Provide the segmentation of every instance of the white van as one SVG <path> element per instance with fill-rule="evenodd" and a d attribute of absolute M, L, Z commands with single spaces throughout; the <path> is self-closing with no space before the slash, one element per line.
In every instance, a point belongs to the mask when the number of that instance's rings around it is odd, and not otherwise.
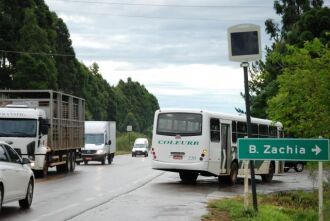
<path fill-rule="evenodd" d="M 149 147 L 148 140 L 147 138 L 137 138 L 134 143 L 134 145 L 132 151 L 132 157 L 135 157 L 137 155 L 145 155 L 143 156 L 148 157 L 148 151 Z"/>
<path fill-rule="evenodd" d="M 84 163 L 88 165 L 88 161 L 100 161 L 103 165 L 108 159 L 108 165 L 112 163 L 115 153 L 116 149 L 116 122 L 110 121 L 85 121 L 85 146 L 82 150 L 82 155 Z"/>

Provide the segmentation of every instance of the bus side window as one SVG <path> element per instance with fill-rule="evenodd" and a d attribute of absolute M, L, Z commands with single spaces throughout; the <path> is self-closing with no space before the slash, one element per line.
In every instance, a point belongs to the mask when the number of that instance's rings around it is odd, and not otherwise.
<path fill-rule="evenodd" d="M 270 137 L 277 137 L 277 127 L 275 126 L 270 126 L 269 129 L 270 133 Z"/>
<path fill-rule="evenodd" d="M 232 121 L 232 142 L 235 143 L 237 142 L 237 132 L 236 125 L 236 121 Z"/>
<path fill-rule="evenodd" d="M 220 142 L 220 123 L 219 119 L 211 119 L 210 122 L 210 136 L 211 142 Z"/>
<path fill-rule="evenodd" d="M 252 124 L 252 137 L 254 138 L 258 138 L 258 132 L 259 134 L 258 128 L 258 124 Z"/>
<path fill-rule="evenodd" d="M 265 138 L 269 137 L 268 126 L 269 125 L 261 125 L 260 123 L 259 128 L 259 137 L 261 138 Z"/>
<path fill-rule="evenodd" d="M 247 136 L 247 124 L 244 122 L 237 122 L 237 138 L 245 138 L 243 137 Z"/>

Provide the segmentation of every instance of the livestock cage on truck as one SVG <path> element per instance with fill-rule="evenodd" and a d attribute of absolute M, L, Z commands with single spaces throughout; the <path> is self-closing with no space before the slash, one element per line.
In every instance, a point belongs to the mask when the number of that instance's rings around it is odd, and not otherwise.
<path fill-rule="evenodd" d="M 81 98 L 60 92 L 49 90 L 0 90 L 0 140 L 9 141 L 16 150 L 24 157 L 28 157 L 32 162 L 32 169 L 36 172 L 46 176 L 49 167 L 56 167 L 58 172 L 75 171 L 75 161 L 81 161 L 81 149 L 84 145 L 84 127 L 85 105 L 85 100 Z"/>

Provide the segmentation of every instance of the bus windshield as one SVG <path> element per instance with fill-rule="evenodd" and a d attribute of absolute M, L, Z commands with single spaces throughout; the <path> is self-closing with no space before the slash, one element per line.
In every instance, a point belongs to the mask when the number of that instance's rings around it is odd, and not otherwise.
<path fill-rule="evenodd" d="M 0 119 L 0 137 L 36 137 L 37 127 L 37 120 L 35 119 Z"/>
<path fill-rule="evenodd" d="M 186 136 L 194 136 L 201 135 L 202 133 L 202 115 L 200 114 L 186 113 L 161 113 L 158 115 L 157 130 L 157 134 L 162 135 L 177 136 L 175 135 Z"/>
<path fill-rule="evenodd" d="M 104 134 L 85 134 L 85 143 L 87 144 L 91 144 L 100 145 L 105 143 L 104 138 Z"/>

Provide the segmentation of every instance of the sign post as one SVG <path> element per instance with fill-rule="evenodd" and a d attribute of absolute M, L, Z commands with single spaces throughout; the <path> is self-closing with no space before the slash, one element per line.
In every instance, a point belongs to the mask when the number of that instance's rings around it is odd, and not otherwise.
<path fill-rule="evenodd" d="M 132 125 L 127 125 L 127 130 L 129 137 L 129 149 L 131 144 L 130 143 L 130 132 L 132 132 Z"/>
<path fill-rule="evenodd" d="M 247 131 L 248 137 L 252 137 L 251 128 L 250 102 L 249 97 L 248 75 L 248 71 L 249 61 L 255 61 L 261 59 L 261 47 L 260 28 L 258 25 L 248 24 L 240 24 L 228 28 L 228 40 L 229 58 L 231 61 L 242 62 L 240 67 L 243 67 L 244 75 L 245 100 L 246 108 Z M 254 162 L 250 160 L 250 166 L 251 182 L 253 202 L 254 210 L 258 211 L 255 179 Z"/>

